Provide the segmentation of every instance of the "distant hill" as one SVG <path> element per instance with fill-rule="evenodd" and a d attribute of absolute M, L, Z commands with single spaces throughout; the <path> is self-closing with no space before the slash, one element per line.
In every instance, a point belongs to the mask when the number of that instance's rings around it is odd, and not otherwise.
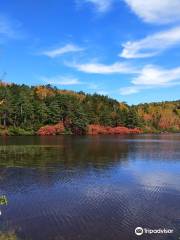
<path fill-rule="evenodd" d="M 176 100 L 178 101 L 168 101 L 156 103 L 143 104 L 139 104 L 136 108 L 138 112 L 139 117 L 143 119 L 144 123 L 143 124 L 144 129 L 147 131 L 155 130 L 162 131 L 175 131 L 175 132 L 180 130 L 180 100 Z"/>

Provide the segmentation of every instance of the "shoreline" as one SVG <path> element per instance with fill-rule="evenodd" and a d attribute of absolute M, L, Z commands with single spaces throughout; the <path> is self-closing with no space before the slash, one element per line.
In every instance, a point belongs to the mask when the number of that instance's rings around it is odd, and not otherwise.
<path fill-rule="evenodd" d="M 60 136 L 125 136 L 132 135 L 130 136 L 135 135 L 147 135 L 145 134 L 150 135 L 148 134 L 157 135 L 176 134 L 180 134 L 180 132 L 167 131 L 165 132 L 149 132 L 133 133 L 124 133 L 114 134 L 116 133 L 108 134 L 109 133 L 105 134 L 82 134 L 84 135 L 68 134 L 70 133 L 64 134 L 48 135 L 29 134 L 23 134 L 25 135 L 20 134 L 12 135 L 8 134 L 10 135 L 0 135 L 0 137 L 18 137 L 22 136 L 22 137 L 24 136 L 29 137 L 27 136 L 32 137 L 43 137 Z"/>
<path fill-rule="evenodd" d="M 46 125 L 39 128 L 38 130 L 29 128 L 23 128 L 13 127 L 5 128 L 1 127 L 0 130 L 0 136 L 56 136 L 60 135 L 77 136 L 86 136 L 107 135 L 120 135 L 151 134 L 165 134 L 180 133 L 180 131 L 176 131 L 169 129 L 170 130 L 165 129 L 162 131 L 163 130 L 152 129 L 134 128 L 130 128 L 123 126 L 118 126 L 114 127 L 110 126 L 106 126 L 97 124 L 88 124 L 83 132 L 82 129 L 75 128 L 75 130 L 73 125 L 66 126 L 63 122 L 59 122 L 59 123 L 52 125 Z"/>

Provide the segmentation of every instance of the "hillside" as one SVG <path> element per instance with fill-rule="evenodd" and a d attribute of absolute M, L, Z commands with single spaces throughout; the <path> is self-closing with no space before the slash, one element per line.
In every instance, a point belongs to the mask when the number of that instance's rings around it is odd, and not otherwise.
<path fill-rule="evenodd" d="M 140 103 L 137 107 L 138 116 L 143 119 L 143 129 L 147 131 L 168 131 L 175 132 L 180 130 L 180 100 L 176 101 L 169 101 L 157 103 L 141 104 Z"/>
<path fill-rule="evenodd" d="M 75 134 L 79 135 L 84 134 L 92 134 L 92 130 L 98 134 L 111 134 L 147 132 L 176 132 L 180 131 L 180 101 L 164 102 L 159 103 L 141 104 L 134 106 L 130 106 L 125 103 L 120 103 L 117 101 L 106 96 L 95 94 L 92 95 L 81 92 L 77 93 L 72 91 L 60 90 L 49 85 L 45 86 L 30 87 L 25 85 L 9 84 L 0 82 L 0 135 L 32 135 L 37 133 L 41 135 L 60 134 Z"/>

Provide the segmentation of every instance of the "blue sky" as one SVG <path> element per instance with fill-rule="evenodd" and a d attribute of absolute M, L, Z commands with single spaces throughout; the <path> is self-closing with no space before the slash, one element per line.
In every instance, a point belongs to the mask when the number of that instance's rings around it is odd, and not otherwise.
<path fill-rule="evenodd" d="M 174 100 L 179 99 L 180 83 L 180 0 L 174 0 L 80 0 L 40 0 L 36 1 L 26 0 L 5 0 L 1 2 L 0 17 L 0 74 L 7 73 L 4 77 L 5 81 L 31 85 L 52 84 L 59 88 L 92 93 L 96 92 L 102 94 L 108 95 L 120 101 L 125 101 L 130 104 L 155 101 Z"/>

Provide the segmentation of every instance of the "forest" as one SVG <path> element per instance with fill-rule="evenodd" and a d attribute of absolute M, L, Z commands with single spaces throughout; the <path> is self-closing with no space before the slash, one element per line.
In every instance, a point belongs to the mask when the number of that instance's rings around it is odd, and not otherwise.
<path fill-rule="evenodd" d="M 83 92 L 77 92 L 64 90 L 60 90 L 57 88 L 50 85 L 42 86 L 32 86 L 3 83 L 1 80 L 0 85 L 0 135 L 45 135 L 68 134 L 82 135 L 86 134 L 133 133 L 143 133 L 178 132 L 180 131 L 180 100 L 156 103 L 148 103 L 136 105 L 129 105 L 124 102 L 119 102 L 107 96 L 100 95 L 95 93 L 91 95 Z"/>

